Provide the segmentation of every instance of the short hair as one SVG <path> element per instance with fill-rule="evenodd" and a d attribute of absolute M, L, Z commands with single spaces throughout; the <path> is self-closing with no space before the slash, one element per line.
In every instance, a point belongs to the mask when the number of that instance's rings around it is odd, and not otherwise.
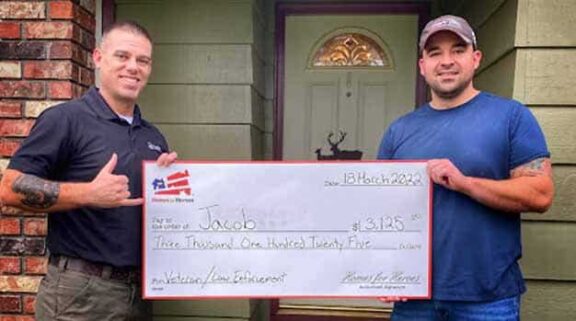
<path fill-rule="evenodd" d="M 102 38 L 102 43 L 109 33 L 115 30 L 125 30 L 144 37 L 151 43 L 153 43 L 152 39 L 148 31 L 143 26 L 136 22 L 132 20 L 120 20 L 122 21 L 117 21 L 105 27 L 103 31 Z"/>

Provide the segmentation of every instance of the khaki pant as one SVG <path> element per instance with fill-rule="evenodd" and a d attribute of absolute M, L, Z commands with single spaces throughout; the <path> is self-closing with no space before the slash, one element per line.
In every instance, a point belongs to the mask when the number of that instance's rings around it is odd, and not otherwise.
<path fill-rule="evenodd" d="M 36 303 L 36 321 L 147 321 L 152 320 L 151 303 L 141 300 L 141 287 L 136 284 L 130 284 L 95 276 L 87 275 L 80 272 L 68 270 L 49 264 L 47 275 L 43 278 L 39 290 Z"/>

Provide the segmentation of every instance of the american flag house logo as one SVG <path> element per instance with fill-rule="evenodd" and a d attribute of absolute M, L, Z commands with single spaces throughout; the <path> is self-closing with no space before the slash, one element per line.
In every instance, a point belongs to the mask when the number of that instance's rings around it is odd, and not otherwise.
<path fill-rule="evenodd" d="M 154 195 L 163 196 L 161 195 L 178 196 L 183 194 L 190 196 L 191 194 L 191 189 L 189 179 L 190 175 L 187 169 L 183 171 L 175 172 L 169 175 L 164 178 L 155 178 L 152 182 L 152 186 L 154 191 Z"/>

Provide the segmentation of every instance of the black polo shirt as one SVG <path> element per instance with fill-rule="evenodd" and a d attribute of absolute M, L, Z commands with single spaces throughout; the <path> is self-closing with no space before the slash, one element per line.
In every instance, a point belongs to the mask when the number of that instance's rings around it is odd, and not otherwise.
<path fill-rule="evenodd" d="M 113 173 L 125 175 L 130 179 L 129 187 L 132 197 L 140 197 L 142 193 L 142 160 L 156 160 L 161 153 L 169 151 L 166 140 L 156 128 L 141 118 L 139 107 L 135 108 L 133 124 L 129 124 L 112 111 L 96 88 L 91 88 L 82 98 L 61 104 L 48 109 L 39 116 L 29 136 L 12 158 L 8 167 L 29 174 L 50 180 L 62 182 L 87 182 L 92 181 L 114 153 L 118 154 L 118 163 Z M 132 267 L 141 265 L 141 206 L 133 206 L 108 209 L 94 208 L 82 208 L 61 212 L 55 212 L 48 215 L 48 230 L 47 243 L 51 254 L 60 254 L 113 265 L 119 267 Z"/>

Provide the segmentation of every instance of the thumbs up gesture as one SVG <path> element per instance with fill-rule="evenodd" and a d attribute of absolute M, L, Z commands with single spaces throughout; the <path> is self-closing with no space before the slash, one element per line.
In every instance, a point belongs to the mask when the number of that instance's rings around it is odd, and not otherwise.
<path fill-rule="evenodd" d="M 117 156 L 115 152 L 108 162 L 103 167 L 95 178 L 89 184 L 89 195 L 85 195 L 89 199 L 88 204 L 90 206 L 105 208 L 109 208 L 123 206 L 135 206 L 143 204 L 143 198 L 130 199 L 129 184 L 128 186 L 129 181 L 128 177 L 124 175 L 118 175 L 112 174 L 117 164 Z"/>

